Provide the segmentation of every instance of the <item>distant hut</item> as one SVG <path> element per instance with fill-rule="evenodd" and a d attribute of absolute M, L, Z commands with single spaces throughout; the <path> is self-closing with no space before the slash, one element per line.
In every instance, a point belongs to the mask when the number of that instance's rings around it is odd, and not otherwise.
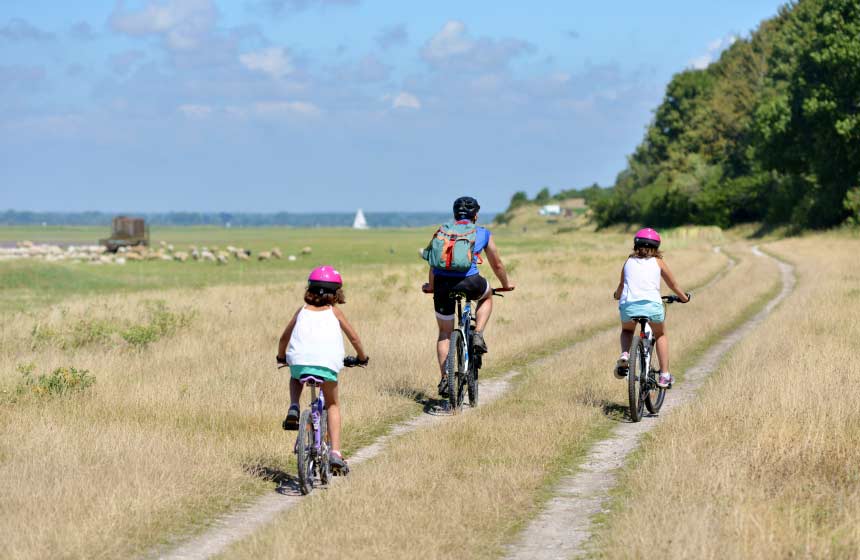
<path fill-rule="evenodd" d="M 368 229 L 369 227 L 362 209 L 359 208 L 356 213 L 353 224 L 353 229 Z"/>

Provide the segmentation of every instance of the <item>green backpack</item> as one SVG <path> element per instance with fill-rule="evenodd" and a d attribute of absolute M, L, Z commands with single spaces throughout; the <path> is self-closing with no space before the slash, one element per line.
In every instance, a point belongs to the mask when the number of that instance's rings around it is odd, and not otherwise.
<path fill-rule="evenodd" d="M 461 224 L 449 222 L 441 225 L 422 254 L 423 258 L 428 261 L 429 265 L 434 268 L 458 272 L 468 271 L 472 266 L 477 230 L 477 226 L 472 223 Z"/>

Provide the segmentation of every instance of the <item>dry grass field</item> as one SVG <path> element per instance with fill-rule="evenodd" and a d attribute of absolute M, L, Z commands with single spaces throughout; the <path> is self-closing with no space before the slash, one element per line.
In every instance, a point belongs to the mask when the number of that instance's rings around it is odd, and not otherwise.
<path fill-rule="evenodd" d="M 617 332 L 602 329 L 596 337 L 524 367 L 514 389 L 499 400 L 458 417 L 434 429 L 417 431 L 398 440 L 387 452 L 355 471 L 347 482 L 310 498 L 250 539 L 229 549 L 224 558 L 270 558 L 299 556 L 308 545 L 311 534 L 333 558 L 404 557 L 439 558 L 496 558 L 522 525 L 536 513 L 554 479 L 575 463 L 587 446 L 619 419 L 626 408 L 626 383 L 615 380 L 610 372 L 616 355 Z M 774 290 L 780 277 L 772 261 L 753 257 L 746 246 L 730 247 L 741 262 L 711 287 L 698 293 L 692 306 L 674 306 L 669 312 L 669 325 L 679 373 L 697 349 L 736 324 Z M 714 267 L 695 264 L 670 251 L 668 257 L 681 281 L 694 286 L 709 277 Z M 584 312 L 596 315 L 604 308 L 616 313 L 603 285 Z M 577 309 L 557 304 L 543 310 L 545 318 L 553 317 L 552 309 L 563 310 L 567 320 L 577 318 Z M 726 262 L 711 255 L 709 262 Z"/>
<path fill-rule="evenodd" d="M 860 336 L 856 313 L 860 312 L 860 269 L 857 265 L 858 240 L 827 234 L 770 243 L 764 248 L 796 265 L 799 283 L 795 292 L 768 319 L 729 356 L 720 370 L 711 377 L 697 400 L 677 411 L 648 438 L 634 462 L 628 467 L 615 508 L 596 543 L 605 558 L 843 558 L 857 558 L 860 553 L 860 404 L 856 394 L 860 370 L 855 361 L 855 345 Z M 633 530 L 645 519 L 650 530 Z"/>
<path fill-rule="evenodd" d="M 274 368 L 274 354 L 281 329 L 300 302 L 303 284 L 290 275 L 284 284 L 231 285 L 66 298 L 56 304 L 3 315 L 0 319 L 0 529 L 4 542 L 2 556 L 13 558 L 116 558 L 140 553 L 199 527 L 215 515 L 274 487 L 264 474 L 295 471 L 291 437 L 279 428 L 287 404 L 286 376 Z M 348 453 L 372 441 L 396 421 L 421 412 L 424 400 L 435 396 L 434 323 L 430 298 L 417 291 L 427 271 L 418 260 L 416 264 L 343 266 L 348 303 L 343 309 L 358 329 L 372 357 L 371 368 L 346 371 L 342 381 L 345 449 Z M 492 352 L 483 373 L 486 377 L 527 361 L 614 322 L 616 313 L 608 298 L 629 242 L 628 235 L 576 233 L 548 238 L 542 251 L 503 252 L 519 289 L 500 302 L 487 336 Z M 668 246 L 672 265 L 692 284 L 710 277 L 724 266 L 725 258 L 710 251 L 706 242 L 679 238 Z M 368 488 L 359 482 L 392 459 L 385 458 L 330 495 L 332 499 L 349 488 Z M 480 419 L 476 414 L 472 419 L 452 422 L 446 431 Z M 421 482 L 412 491 L 432 494 Z"/>

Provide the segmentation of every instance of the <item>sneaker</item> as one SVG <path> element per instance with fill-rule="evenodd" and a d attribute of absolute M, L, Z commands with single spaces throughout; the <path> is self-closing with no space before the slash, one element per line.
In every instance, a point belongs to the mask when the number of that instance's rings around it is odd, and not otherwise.
<path fill-rule="evenodd" d="M 628 373 L 629 367 L 629 352 L 623 352 L 617 361 L 614 372 L 616 379 L 622 379 L 626 378 Z"/>
<path fill-rule="evenodd" d="M 289 409 L 288 413 L 282 424 L 283 430 L 294 431 L 298 430 L 299 425 L 299 421 L 300 411 L 298 405 L 291 405 Z"/>
<path fill-rule="evenodd" d="M 349 472 L 349 468 L 346 462 L 342 457 L 341 454 L 335 451 L 329 451 L 329 461 L 333 476 L 346 476 Z"/>
<path fill-rule="evenodd" d="M 657 381 L 657 385 L 662 388 L 671 388 L 672 384 L 673 384 L 674 380 L 673 376 L 667 372 L 661 372 Z"/>
<path fill-rule="evenodd" d="M 488 352 L 487 346 L 485 341 L 481 332 L 476 331 L 472 333 L 472 346 L 476 354 L 483 354 Z"/>
<path fill-rule="evenodd" d="M 441 397 L 446 398 L 448 394 L 448 380 L 447 375 L 443 375 L 441 378 L 437 388 L 438 395 Z"/>

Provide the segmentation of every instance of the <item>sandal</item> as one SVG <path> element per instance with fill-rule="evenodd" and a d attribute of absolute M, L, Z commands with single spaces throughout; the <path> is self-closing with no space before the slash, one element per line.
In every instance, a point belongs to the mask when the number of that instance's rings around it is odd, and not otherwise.
<path fill-rule="evenodd" d="M 291 405 L 289 409 L 288 413 L 282 424 L 283 429 L 289 431 L 294 431 L 298 430 L 299 422 L 300 410 L 298 405 Z"/>

